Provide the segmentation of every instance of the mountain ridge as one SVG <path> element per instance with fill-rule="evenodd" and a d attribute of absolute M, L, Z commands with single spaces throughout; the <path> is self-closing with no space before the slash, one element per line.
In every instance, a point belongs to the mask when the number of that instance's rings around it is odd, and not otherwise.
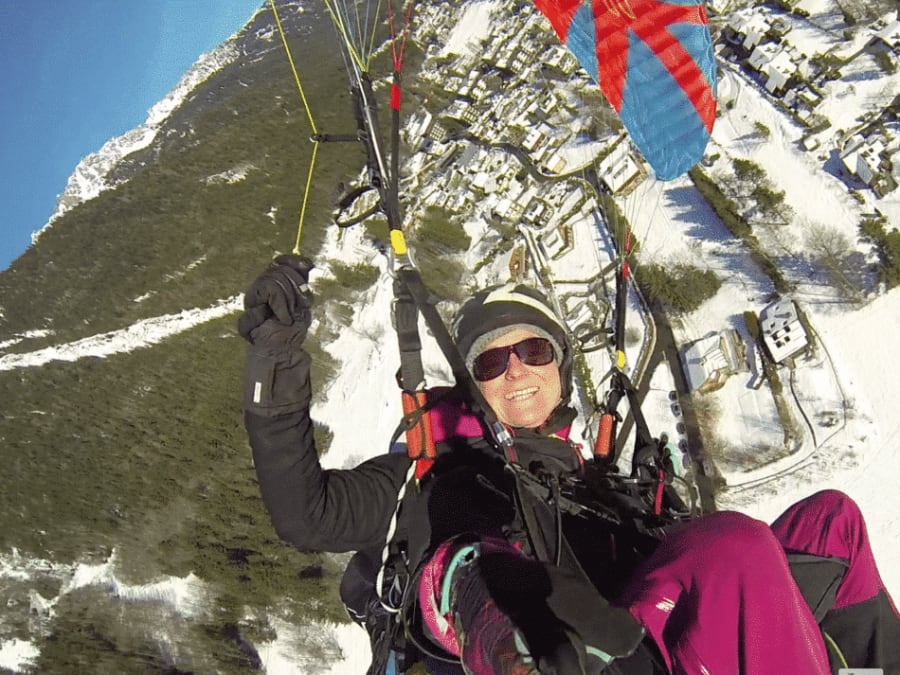
<path fill-rule="evenodd" d="M 32 234 L 32 243 L 36 243 L 43 231 L 62 215 L 79 204 L 97 196 L 104 190 L 116 186 L 107 182 L 107 178 L 126 157 L 148 146 L 154 139 L 160 127 L 168 118 L 201 83 L 238 58 L 239 54 L 234 44 L 234 36 L 208 52 L 202 55 L 180 79 L 174 88 L 162 99 L 151 107 L 144 123 L 122 135 L 110 139 L 99 150 L 84 157 L 75 168 L 67 183 L 47 224 Z"/>
<path fill-rule="evenodd" d="M 224 50 L 228 57 L 209 72 L 195 69 L 182 83 L 198 83 L 155 107 L 148 118 L 156 133 L 147 146 L 111 162 L 111 153 L 131 139 L 105 146 L 105 189 L 76 204 L 69 202 L 30 248 L 0 275 L 0 338 L 5 366 L 0 372 L 0 441 L 5 463 L 0 500 L 0 599 L 6 608 L 0 623 L 0 645 L 30 644 L 33 654 L 13 669 L 29 672 L 142 672 L 174 668 L 206 672 L 246 672 L 260 667 L 256 648 L 272 636 L 272 621 L 342 620 L 344 616 L 334 592 L 342 563 L 328 556 L 300 553 L 278 542 L 260 499 L 241 419 L 240 392 L 242 343 L 234 328 L 240 293 L 273 253 L 293 241 L 309 153 L 307 121 L 269 14 L 260 11 Z M 190 617 L 166 599 L 119 602 L 106 581 L 80 586 L 73 577 L 82 565 L 104 564 L 114 555 L 117 583 L 142 584 L 194 574 L 204 578 L 206 593 Z M 323 36 L 324 12 L 285 12 L 284 22 L 294 54 L 339 76 L 340 61 Z M 101 344 L 170 316 L 169 337 L 151 346 L 105 354 L 85 349 L 76 361 L 47 360 L 41 365 L 22 366 L 43 348 L 49 358 L 62 347 Z M 329 154 L 321 175 L 327 182 L 356 173 L 362 155 L 354 148 Z M 316 251 L 330 217 L 332 193 L 313 196 L 314 222 L 306 228 L 304 244 Z M 337 91 L 335 109 L 323 112 L 323 119 L 352 119 L 345 92 Z M 309 82 L 310 95 L 320 102 L 332 98 L 333 78 Z M 217 318 L 171 333 L 198 308 L 211 308 Z M 297 638 L 299 651 L 321 654 L 319 635 Z M 245 173 L 240 182 L 226 179 L 236 169 Z"/>

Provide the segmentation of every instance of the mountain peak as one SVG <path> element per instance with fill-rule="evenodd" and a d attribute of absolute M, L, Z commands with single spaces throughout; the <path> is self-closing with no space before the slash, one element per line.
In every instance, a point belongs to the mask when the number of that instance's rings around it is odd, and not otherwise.
<path fill-rule="evenodd" d="M 116 186 L 121 182 L 111 178 L 112 172 L 126 156 L 150 146 L 160 129 L 169 117 L 187 98 L 196 88 L 210 77 L 238 59 L 240 53 L 234 35 L 214 49 L 201 55 L 166 96 L 149 109 L 146 121 L 141 125 L 107 141 L 99 150 L 86 156 L 81 160 L 68 180 L 64 191 L 58 198 L 55 208 L 46 225 L 31 234 L 32 245 L 61 216 L 76 206 L 96 197 L 105 190 Z"/>

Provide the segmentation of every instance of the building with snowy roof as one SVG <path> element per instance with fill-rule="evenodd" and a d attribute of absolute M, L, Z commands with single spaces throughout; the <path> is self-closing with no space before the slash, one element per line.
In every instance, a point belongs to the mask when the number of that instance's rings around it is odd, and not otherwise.
<path fill-rule="evenodd" d="M 881 139 L 874 138 L 861 147 L 857 154 L 856 173 L 859 178 L 868 185 L 872 185 L 880 174 L 881 156 L 885 149 L 885 145 Z"/>
<path fill-rule="evenodd" d="M 807 333 L 800 320 L 798 311 L 794 302 L 788 298 L 782 298 L 765 307 L 760 314 L 760 329 L 764 344 L 775 363 L 781 363 L 791 357 L 795 356 L 807 348 L 808 344 Z"/>
<path fill-rule="evenodd" d="M 888 23 L 880 30 L 876 34 L 875 38 L 879 41 L 883 43 L 889 48 L 895 52 L 900 53 L 900 11 L 898 11 L 898 17 Z"/>
<path fill-rule="evenodd" d="M 839 155 L 847 172 L 856 177 L 880 195 L 885 194 L 896 187 L 899 175 L 897 161 L 900 157 L 900 142 L 895 138 L 890 138 L 875 134 L 868 136 L 857 134 L 845 143 Z"/>
<path fill-rule="evenodd" d="M 631 153 L 629 144 L 623 135 L 616 141 L 611 151 L 597 163 L 596 172 L 598 177 L 609 189 L 611 193 L 616 194 L 625 192 L 626 187 L 636 184 L 643 175 L 642 169 Z"/>
<path fill-rule="evenodd" d="M 766 38 L 767 34 L 772 27 L 770 20 L 761 14 L 757 13 L 752 13 L 748 15 L 740 14 L 736 16 L 730 26 L 733 31 L 742 38 L 741 44 L 747 51 L 752 50 Z"/>
<path fill-rule="evenodd" d="M 748 65 L 759 72 L 765 81 L 764 86 L 771 94 L 777 94 L 785 89 L 795 75 L 808 76 L 808 64 L 803 55 L 798 53 L 795 48 L 776 44 L 771 42 L 757 46 L 751 54 L 748 60 Z"/>
<path fill-rule="evenodd" d="M 689 390 L 706 393 L 720 389 L 731 375 L 748 370 L 745 361 L 745 347 L 739 333 L 733 329 L 727 329 L 717 333 L 711 333 L 688 346 L 682 353 L 682 361 Z"/>

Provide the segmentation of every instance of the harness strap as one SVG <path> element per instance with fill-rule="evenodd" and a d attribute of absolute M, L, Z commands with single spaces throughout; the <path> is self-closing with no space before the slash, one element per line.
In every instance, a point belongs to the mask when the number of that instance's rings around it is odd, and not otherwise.
<path fill-rule="evenodd" d="M 400 357 L 400 366 L 398 378 L 402 391 L 401 395 L 406 431 L 407 450 L 409 457 L 416 463 L 415 478 L 421 479 L 433 463 L 436 452 L 431 416 L 426 406 L 425 378 L 421 355 L 422 346 L 418 328 L 418 309 L 406 285 L 398 278 L 394 279 L 394 292 L 395 298 L 393 306 L 395 328 L 398 338 Z"/>
<path fill-rule="evenodd" d="M 617 421 L 617 413 L 608 411 L 601 415 L 593 451 L 594 461 L 600 464 L 610 465 L 614 462 L 615 454 L 615 445 Z"/>
<path fill-rule="evenodd" d="M 622 398 L 627 398 L 630 411 L 634 420 L 635 436 L 631 470 L 631 477 L 654 481 L 656 484 L 654 492 L 654 514 L 661 515 L 666 497 L 682 511 L 681 500 L 673 490 L 667 488 L 672 479 L 661 455 L 662 444 L 652 436 L 641 408 L 636 389 L 626 374 L 618 369 L 613 369 L 611 376 L 611 389 L 608 396 L 604 412 L 600 420 L 594 451 L 595 464 L 602 469 L 612 467 L 616 458 L 615 446 L 616 442 L 617 423 L 620 418 L 617 408 Z"/>
<path fill-rule="evenodd" d="M 441 318 L 419 273 L 415 268 L 407 266 L 397 270 L 398 278 L 402 280 L 451 368 L 456 382 L 463 390 L 471 402 L 473 412 L 483 420 L 490 433 L 490 441 L 509 459 L 513 445 L 513 439 L 509 432 L 498 419 L 469 373 L 464 360 L 449 331 Z"/>
<path fill-rule="evenodd" d="M 381 563 L 376 578 L 375 590 L 382 607 L 392 614 L 398 613 L 401 608 L 399 602 L 394 604 L 393 599 L 389 597 L 385 585 L 385 572 L 392 556 L 392 546 L 397 530 L 400 509 L 408 486 L 415 481 L 415 463 L 411 463 L 407 474 L 406 479 L 398 492 L 397 503 L 391 518 L 382 553 Z M 407 589 L 398 589 L 402 595 Z M 392 579 L 393 584 L 397 579 Z"/>
<path fill-rule="evenodd" d="M 420 480 L 432 466 L 436 457 L 436 449 L 431 414 L 427 408 L 427 398 L 424 390 L 410 392 L 404 390 L 401 395 L 406 426 L 407 450 L 409 457 L 415 461 L 415 479 Z"/>

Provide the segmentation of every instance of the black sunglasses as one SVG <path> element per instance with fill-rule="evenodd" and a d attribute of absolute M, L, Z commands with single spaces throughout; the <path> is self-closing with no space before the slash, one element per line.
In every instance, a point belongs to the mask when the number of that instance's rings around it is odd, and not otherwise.
<path fill-rule="evenodd" d="M 514 352 L 522 363 L 533 366 L 542 366 L 551 363 L 555 357 L 553 345 L 548 339 L 541 337 L 531 337 L 511 345 L 490 349 L 477 356 L 473 363 L 473 375 L 476 380 L 483 382 L 491 380 L 501 375 L 507 370 L 510 354 Z"/>

